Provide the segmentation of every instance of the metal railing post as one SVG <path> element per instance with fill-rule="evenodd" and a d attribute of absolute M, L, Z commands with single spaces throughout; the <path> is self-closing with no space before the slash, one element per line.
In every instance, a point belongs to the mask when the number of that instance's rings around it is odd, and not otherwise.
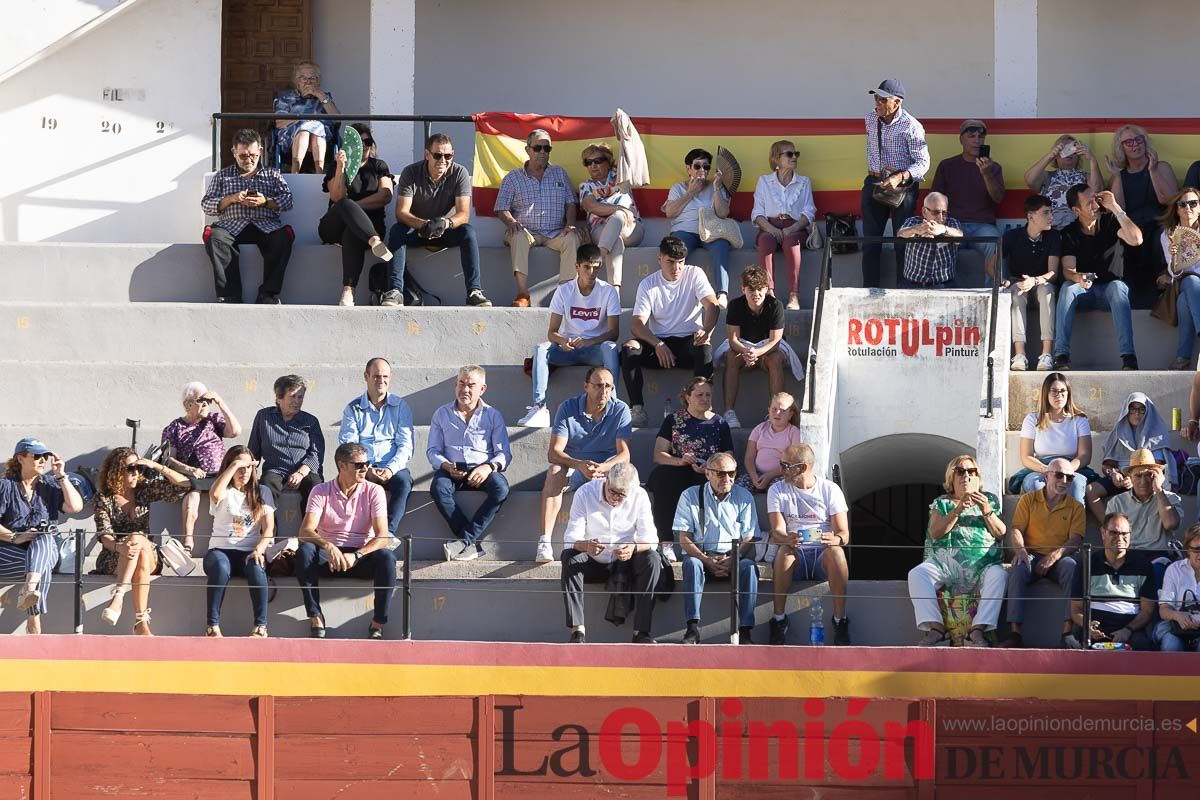
<path fill-rule="evenodd" d="M 1082 548 L 1084 559 L 1081 567 L 1083 571 L 1082 584 L 1083 588 L 1082 595 L 1084 628 L 1083 633 L 1084 639 L 1083 644 L 1085 649 L 1091 649 L 1091 606 L 1090 593 L 1092 545 L 1086 542 Z M 1068 605 L 1071 601 L 1068 592 Z"/>
<path fill-rule="evenodd" d="M 220 114 L 213 114 L 211 122 L 211 171 L 215 172 L 219 170 L 219 157 L 218 153 L 219 147 Z"/>
<path fill-rule="evenodd" d="M 411 565 L 413 549 L 411 535 L 405 535 L 402 540 L 403 544 L 402 597 L 402 640 L 412 640 L 411 614 L 412 598 L 411 571 Z"/>
<path fill-rule="evenodd" d="M 730 644 L 740 644 L 739 627 L 739 611 L 740 577 L 739 561 L 742 539 L 738 538 L 733 540 L 731 563 L 730 588 Z"/>
<path fill-rule="evenodd" d="M 82 573 L 84 560 L 85 532 L 81 529 L 77 529 L 72 532 L 75 544 L 74 565 L 74 597 L 75 601 L 74 630 L 76 634 L 82 634 L 84 630 L 83 618 L 84 614 L 83 587 L 83 577 Z"/>
<path fill-rule="evenodd" d="M 1000 237 L 993 239 L 996 250 L 997 274 L 992 277 L 992 290 L 989 302 L 989 328 L 986 358 L 986 367 L 987 403 L 985 417 L 991 419 L 994 415 L 993 408 L 995 400 L 994 395 L 994 375 L 995 361 L 996 323 L 998 312 L 998 301 L 1001 269 L 1000 260 L 1002 241 Z"/>

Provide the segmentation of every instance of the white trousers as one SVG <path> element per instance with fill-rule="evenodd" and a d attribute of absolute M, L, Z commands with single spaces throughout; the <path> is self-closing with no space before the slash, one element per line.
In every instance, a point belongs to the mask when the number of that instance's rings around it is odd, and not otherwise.
<path fill-rule="evenodd" d="M 927 631 L 933 623 L 943 624 L 943 618 L 937 600 L 937 591 L 944 586 L 947 576 L 943 568 L 936 563 L 924 561 L 908 572 L 908 585 L 918 628 Z M 983 574 L 980 590 L 981 595 L 973 625 L 988 631 L 996 629 L 1008 577 L 1003 565 L 997 564 L 988 567 Z"/>

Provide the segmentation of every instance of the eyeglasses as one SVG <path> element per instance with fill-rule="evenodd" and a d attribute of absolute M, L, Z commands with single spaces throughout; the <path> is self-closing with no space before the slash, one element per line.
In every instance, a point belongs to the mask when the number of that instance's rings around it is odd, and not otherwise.
<path fill-rule="evenodd" d="M 719 477 L 726 478 L 736 478 L 736 470 L 720 470 L 709 468 L 706 471 Z"/>
<path fill-rule="evenodd" d="M 1176 207 L 1179 209 L 1192 208 L 1200 207 L 1200 200 L 1194 199 L 1189 200 L 1181 200 L 1176 203 Z"/>
<path fill-rule="evenodd" d="M 1128 411 L 1129 414 L 1146 414 L 1146 408 L 1142 407 L 1131 405 Z"/>
<path fill-rule="evenodd" d="M 435 153 L 431 152 L 430 154 L 433 159 L 437 161 L 451 161 L 454 157 L 454 153 Z"/>
<path fill-rule="evenodd" d="M 954 467 L 954 474 L 959 477 L 968 476 L 978 476 L 979 472 L 978 468 L 974 468 Z"/>
<path fill-rule="evenodd" d="M 135 464 L 130 464 L 125 466 L 125 472 L 129 474 L 137 474 L 139 471 L 139 467 Z"/>
<path fill-rule="evenodd" d="M 364 148 L 368 148 L 375 145 L 375 141 L 371 138 L 365 137 L 361 139 Z"/>
<path fill-rule="evenodd" d="M 613 384 L 589 382 L 587 385 L 598 389 L 602 391 L 610 391 L 615 388 Z"/>
<path fill-rule="evenodd" d="M 1074 473 L 1069 473 L 1057 470 L 1047 471 L 1049 476 L 1064 480 L 1069 480 L 1076 476 Z"/>
<path fill-rule="evenodd" d="M 691 168 L 698 171 L 703 170 L 708 170 L 711 166 L 711 162 L 698 162 L 700 161 L 691 163 Z"/>
<path fill-rule="evenodd" d="M 348 466 L 352 467 L 356 471 L 365 471 L 370 466 L 370 462 L 363 461 L 365 462 L 346 462 Z"/>
<path fill-rule="evenodd" d="M 200 405 L 208 405 L 214 403 L 214 398 L 210 397 L 200 397 L 195 399 L 195 402 Z"/>
<path fill-rule="evenodd" d="M 1131 531 L 1112 530 L 1111 529 L 1104 531 L 1107 533 L 1115 537 L 1131 537 Z"/>
<path fill-rule="evenodd" d="M 320 75 L 307 74 L 309 75 L 298 75 L 300 82 L 307 82 L 316 81 L 320 79 Z"/>
<path fill-rule="evenodd" d="M 236 153 L 235 158 L 240 161 L 246 161 L 257 160 L 261 157 L 261 153 Z"/>
<path fill-rule="evenodd" d="M 1069 390 L 1065 388 L 1051 388 L 1048 392 L 1048 394 L 1053 395 L 1060 396 L 1069 394 Z"/>
<path fill-rule="evenodd" d="M 962 131 L 962 135 L 982 134 L 986 134 L 986 129 L 976 126 L 972 126 L 968 127 Z"/>
<path fill-rule="evenodd" d="M 549 154 L 552 150 L 552 146 L 548 144 L 544 145 L 530 145 L 529 147 L 530 151 L 542 153 L 543 152 Z"/>
<path fill-rule="evenodd" d="M 589 166 L 604 164 L 609 162 L 608 158 L 604 157 L 598 157 L 589 159 L 587 158 L 583 159 L 583 165 L 586 167 L 591 167 Z"/>
<path fill-rule="evenodd" d="M 780 464 L 781 468 L 786 469 L 796 469 L 805 466 L 805 462 L 787 462 L 781 461 Z"/>
<path fill-rule="evenodd" d="M 1156 471 L 1152 469 L 1148 469 L 1142 470 L 1132 473 L 1131 477 L 1135 479 L 1152 478 L 1156 473 Z"/>
<path fill-rule="evenodd" d="M 608 484 L 606 482 L 605 486 L 605 490 L 611 495 L 615 498 L 623 500 L 628 497 L 628 492 L 619 491 L 614 489 Z"/>
<path fill-rule="evenodd" d="M 51 459 L 53 457 L 51 453 L 44 453 L 40 454 L 34 454 L 32 457 L 35 462 L 38 462 Z"/>
<path fill-rule="evenodd" d="M 779 155 L 784 158 L 793 159 L 799 155 L 796 151 L 788 150 L 786 151 L 782 151 Z"/>
<path fill-rule="evenodd" d="M 1146 140 L 1144 136 L 1140 135 L 1138 135 L 1121 140 L 1121 144 L 1127 147 L 1133 147 L 1139 144 L 1144 144 Z"/>
<path fill-rule="evenodd" d="M 927 207 L 923 209 L 930 214 L 936 216 L 940 217 L 944 217 L 948 216 L 948 210 L 944 209 L 932 209 Z"/>

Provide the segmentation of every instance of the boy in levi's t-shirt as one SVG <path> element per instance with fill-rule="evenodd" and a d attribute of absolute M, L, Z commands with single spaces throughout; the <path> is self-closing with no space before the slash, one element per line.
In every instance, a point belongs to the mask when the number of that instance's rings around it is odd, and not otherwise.
<path fill-rule="evenodd" d="M 551 301 L 548 341 L 538 344 L 533 353 L 531 369 L 533 382 L 532 404 L 517 424 L 528 427 L 550 427 L 551 418 L 546 401 L 550 365 L 563 366 L 582 365 L 603 366 L 611 372 L 615 383 L 619 374 L 617 347 L 621 309 L 620 300 L 614 286 L 596 278 L 603 262 L 601 249 L 593 244 L 584 244 L 576 250 L 576 279 L 560 284 Z"/>

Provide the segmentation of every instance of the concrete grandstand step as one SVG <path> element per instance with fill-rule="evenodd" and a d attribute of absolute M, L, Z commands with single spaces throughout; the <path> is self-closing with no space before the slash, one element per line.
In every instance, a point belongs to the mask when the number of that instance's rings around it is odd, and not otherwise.
<path fill-rule="evenodd" d="M 1185 419 L 1194 373 L 1157 370 L 1120 371 L 1073 370 L 1067 374 L 1072 385 L 1074 403 L 1086 412 L 1092 429 L 1111 430 L 1117 423 L 1125 398 L 1134 391 L 1141 391 L 1149 396 L 1167 424 L 1171 425 L 1171 408 L 1183 409 Z M 1019 431 L 1025 415 L 1039 409 L 1041 388 L 1047 373 L 1010 371 L 1009 375 L 1008 428 Z"/>
<path fill-rule="evenodd" d="M 1005 435 L 1005 463 L 1006 475 L 1010 475 L 1021 469 L 1020 452 L 1020 430 L 1008 430 Z M 1104 443 L 1110 431 L 1106 430 L 1093 430 L 1092 439 L 1092 458 L 1090 466 L 1100 473 L 1100 464 Z M 1196 444 L 1187 442 L 1178 432 L 1171 432 L 1167 446 L 1182 451 L 1189 457 L 1196 452 Z"/>
<path fill-rule="evenodd" d="M 1070 351 L 1072 371 L 1107 370 L 1118 371 L 1122 365 L 1111 315 L 1107 312 L 1082 312 L 1075 316 Z M 1141 370 L 1165 370 L 1175 357 L 1178 329 L 1150 316 L 1149 310 L 1133 309 L 1132 316 L 1135 348 Z M 1037 321 L 1037 312 L 1028 314 L 1027 347 L 1031 369 L 1040 353 L 1040 334 Z"/>

